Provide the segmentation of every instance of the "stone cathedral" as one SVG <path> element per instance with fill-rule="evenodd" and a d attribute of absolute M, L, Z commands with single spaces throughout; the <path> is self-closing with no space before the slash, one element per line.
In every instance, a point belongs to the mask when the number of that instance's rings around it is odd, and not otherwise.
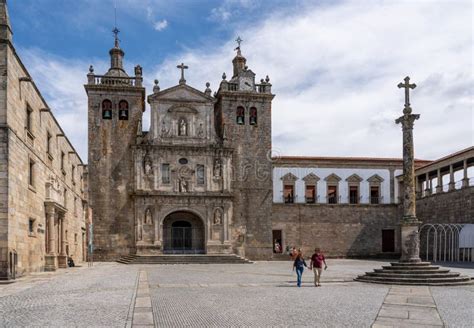
<path fill-rule="evenodd" d="M 177 65 L 177 85 L 162 90 L 157 80 L 149 96 L 143 86 L 142 67 L 136 66 L 132 77 L 123 69 L 124 52 L 120 47 L 116 29 L 115 45 L 110 51 L 110 69 L 103 75 L 97 75 L 91 65 L 85 87 L 88 97 L 88 145 L 89 203 L 93 213 L 95 258 L 99 260 L 115 260 L 127 255 L 186 254 L 236 254 L 249 259 L 286 259 L 284 251 L 295 245 L 308 254 L 318 245 L 328 256 L 347 257 L 395 256 L 401 249 L 400 229 L 403 161 L 399 158 L 337 157 L 271 156 L 271 105 L 274 97 L 268 77 L 257 82 L 242 53 L 239 37 L 235 56 L 232 60 L 232 77 L 224 74 L 216 92 L 212 92 L 208 83 L 201 91 L 187 84 L 185 78 L 188 67 L 183 63 Z M 416 160 L 417 215 L 424 223 L 437 222 L 464 224 L 472 222 L 472 209 L 465 206 L 473 196 L 468 172 L 474 164 L 474 149 L 472 147 L 435 161 Z M 150 104 L 151 128 L 146 132 L 141 129 L 146 100 Z M 437 217 L 429 209 L 442 206 Z"/>
<path fill-rule="evenodd" d="M 85 87 L 88 97 L 89 164 L 90 184 L 89 193 L 94 220 L 95 256 L 103 260 L 114 259 L 126 254 L 162 254 L 191 253 L 224 254 L 235 253 L 254 259 L 271 257 L 272 249 L 271 220 L 272 194 L 271 171 L 271 104 L 273 97 L 268 77 L 256 84 L 255 75 L 247 66 L 239 45 L 236 56 L 232 59 L 233 73 L 230 79 L 223 75 L 218 91 L 213 94 L 207 83 L 204 91 L 193 88 L 185 82 L 185 64 L 177 65 L 182 74 L 178 84 L 162 90 L 156 80 L 152 95 L 147 95 L 142 83 L 142 68 L 136 65 L 133 76 L 128 75 L 123 66 L 124 53 L 116 36 L 114 46 L 110 51 L 110 69 L 103 75 L 96 75 L 91 65 Z M 142 119 L 146 100 L 151 106 L 151 126 L 148 132 L 142 131 Z"/>

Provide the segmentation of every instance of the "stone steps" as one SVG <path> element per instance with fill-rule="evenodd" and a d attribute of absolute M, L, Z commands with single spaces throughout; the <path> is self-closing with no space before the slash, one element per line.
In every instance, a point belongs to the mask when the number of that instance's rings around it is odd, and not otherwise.
<path fill-rule="evenodd" d="M 439 266 L 433 266 L 428 262 L 406 263 L 408 262 L 395 262 L 388 266 L 382 266 L 382 269 L 375 269 L 374 272 L 368 272 L 364 275 L 361 275 L 354 279 L 357 281 L 384 284 L 407 285 L 449 286 L 474 284 L 474 281 L 468 276 L 464 276 L 459 273 L 451 272 L 447 269 L 440 269 Z"/>
<path fill-rule="evenodd" d="M 408 270 L 412 271 L 425 270 L 434 271 L 439 270 L 439 266 L 419 266 L 415 265 L 411 267 L 407 266 L 400 266 L 396 265 L 398 266 L 383 266 L 381 267 L 385 270 L 403 270 L 407 271 Z"/>
<path fill-rule="evenodd" d="M 473 284 L 473 281 L 471 281 L 470 277 L 463 276 L 450 278 L 413 278 L 391 277 L 380 277 L 364 276 L 360 276 L 355 280 L 359 281 L 375 283 L 391 284 L 406 285 L 404 284 L 417 285 L 442 285 L 440 286 L 449 285 L 456 285 L 460 284 L 462 285 Z"/>
<path fill-rule="evenodd" d="M 366 275 L 372 277 L 379 277 L 384 278 L 382 277 L 393 278 L 451 278 L 458 277 L 461 275 L 458 273 L 454 273 L 450 272 L 444 273 L 440 273 L 438 272 L 434 273 L 428 272 L 430 273 L 411 273 L 407 270 L 408 273 L 376 272 L 367 272 Z"/>
<path fill-rule="evenodd" d="M 233 254 L 227 255 L 149 255 L 145 256 L 131 255 L 121 257 L 117 262 L 124 264 L 240 264 L 253 263 L 246 259 Z"/>
<path fill-rule="evenodd" d="M 404 270 L 398 269 L 394 270 L 374 269 L 374 272 L 378 273 L 382 273 L 384 272 L 389 273 L 408 274 L 428 274 L 433 273 L 433 270 L 425 270 L 427 269 L 420 270 Z M 451 270 L 447 269 L 440 269 L 435 271 L 437 272 L 435 273 L 447 273 Z"/>

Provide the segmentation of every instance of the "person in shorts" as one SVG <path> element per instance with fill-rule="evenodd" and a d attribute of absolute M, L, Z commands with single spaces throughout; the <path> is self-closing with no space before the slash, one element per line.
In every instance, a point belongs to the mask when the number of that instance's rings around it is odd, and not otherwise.
<path fill-rule="evenodd" d="M 324 270 L 328 269 L 327 268 L 327 265 L 325 261 L 325 258 L 323 254 L 320 250 L 319 248 L 315 248 L 314 253 L 311 258 L 310 266 L 310 270 L 312 267 L 314 274 L 314 281 L 315 287 L 319 287 L 321 286 L 320 282 L 320 278 L 323 270 L 323 263 L 324 265 Z"/>

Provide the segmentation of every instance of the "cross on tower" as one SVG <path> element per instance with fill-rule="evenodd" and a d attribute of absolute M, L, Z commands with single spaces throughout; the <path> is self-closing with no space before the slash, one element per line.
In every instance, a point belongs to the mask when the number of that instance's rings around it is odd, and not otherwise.
<path fill-rule="evenodd" d="M 112 31 L 114 35 L 115 41 L 115 47 L 119 47 L 119 43 L 118 34 L 120 31 L 116 26 Z"/>
<path fill-rule="evenodd" d="M 416 84 L 411 84 L 409 83 L 410 79 L 410 77 L 408 76 L 404 78 L 404 83 L 400 83 L 398 84 L 398 88 L 404 88 L 405 90 L 405 108 L 406 108 L 410 107 L 409 94 L 409 89 L 414 89 L 416 86 Z"/>
<path fill-rule="evenodd" d="M 237 42 L 238 46 L 237 48 L 240 49 L 240 45 L 243 40 L 242 40 L 240 36 L 239 35 L 235 41 Z"/>
<path fill-rule="evenodd" d="M 184 77 L 184 70 L 189 68 L 187 67 L 189 66 L 184 65 L 184 63 L 179 64 L 181 65 L 177 65 L 177 68 L 181 69 L 181 77 L 179 81 L 179 84 L 186 84 L 186 81 Z"/>

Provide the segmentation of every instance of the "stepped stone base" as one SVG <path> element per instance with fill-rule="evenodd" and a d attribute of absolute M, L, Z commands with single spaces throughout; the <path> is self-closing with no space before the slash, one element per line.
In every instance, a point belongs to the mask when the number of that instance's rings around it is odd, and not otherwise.
<path fill-rule="evenodd" d="M 242 264 L 253 263 L 247 259 L 241 257 L 234 254 L 224 255 L 204 255 L 199 254 L 200 255 L 132 255 L 122 256 L 117 262 L 124 264 Z"/>
<path fill-rule="evenodd" d="M 364 275 L 361 275 L 354 279 L 357 281 L 373 283 L 399 285 L 416 285 L 439 286 L 465 285 L 474 283 L 469 276 L 465 276 L 455 272 L 445 269 L 441 269 L 437 266 L 433 266 L 430 262 L 395 262 L 388 266 L 383 266 L 382 269 L 374 269 L 374 272 L 368 272 Z"/>

